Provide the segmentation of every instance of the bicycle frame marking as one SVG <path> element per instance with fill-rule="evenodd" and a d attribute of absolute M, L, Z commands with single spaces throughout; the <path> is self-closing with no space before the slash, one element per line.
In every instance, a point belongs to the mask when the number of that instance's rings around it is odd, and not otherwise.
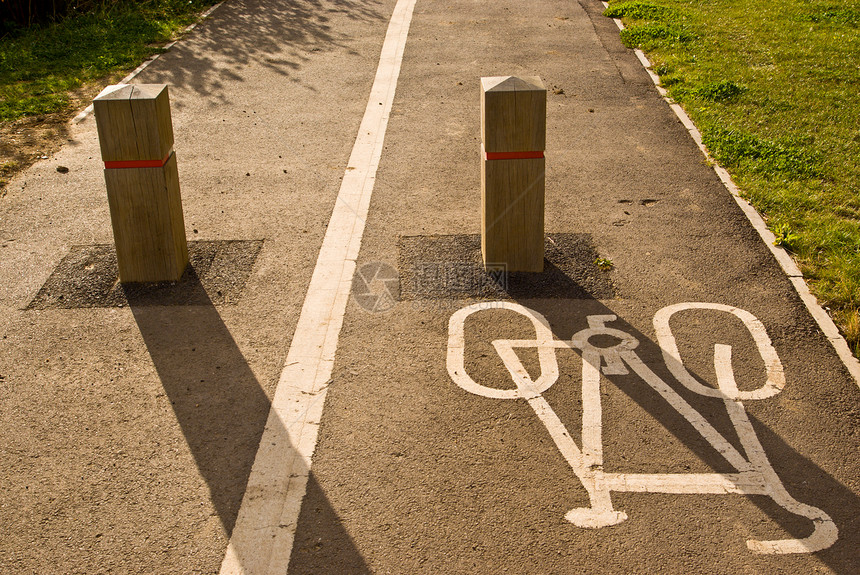
<path fill-rule="evenodd" d="M 469 393 L 493 399 L 525 399 L 546 427 L 560 452 L 588 493 L 591 507 L 571 509 L 564 517 L 573 524 L 585 528 L 600 528 L 620 523 L 627 519 L 627 513 L 613 509 L 610 492 L 638 492 L 680 494 L 719 494 L 766 495 L 788 512 L 812 520 L 814 531 L 806 538 L 774 540 L 747 540 L 747 547 L 756 554 L 809 553 L 828 548 L 838 539 L 838 529 L 830 517 L 822 510 L 795 500 L 787 491 L 772 466 L 750 422 L 742 401 L 764 399 L 779 394 L 785 384 L 783 368 L 763 325 L 751 313 L 727 305 L 708 303 L 682 303 L 663 308 L 655 314 L 654 325 L 658 343 L 670 372 L 682 385 L 697 394 L 722 400 L 746 456 L 742 455 L 705 418 L 641 360 L 635 351 L 640 342 L 627 332 L 605 326 L 618 318 L 613 315 L 592 315 L 587 317 L 588 327 L 575 334 L 569 341 L 556 340 L 545 317 L 536 311 L 512 302 L 483 302 L 464 307 L 453 314 L 449 322 L 447 370 L 454 383 Z M 639 376 L 691 425 L 735 469 L 736 473 L 670 474 L 640 474 L 606 473 L 603 469 L 602 413 L 600 393 L 601 375 L 627 375 L 631 370 Z M 731 364 L 731 346 L 716 343 L 714 353 L 717 387 L 707 387 L 695 379 L 683 364 L 668 322 L 676 312 L 692 309 L 714 310 L 729 313 L 742 321 L 749 331 L 765 364 L 767 379 L 763 386 L 753 391 L 739 391 Z M 515 389 L 501 389 L 479 385 L 465 370 L 465 319 L 472 314 L 490 309 L 506 309 L 530 318 L 535 329 L 535 340 L 496 340 L 492 343 L 515 383 Z M 555 351 L 558 347 L 579 350 L 582 355 L 582 436 L 580 449 L 542 394 L 556 382 L 559 372 Z M 537 348 L 541 374 L 534 382 L 516 354 L 516 348 Z M 597 347 L 588 341 L 598 335 L 612 336 L 620 342 L 610 347 Z"/>

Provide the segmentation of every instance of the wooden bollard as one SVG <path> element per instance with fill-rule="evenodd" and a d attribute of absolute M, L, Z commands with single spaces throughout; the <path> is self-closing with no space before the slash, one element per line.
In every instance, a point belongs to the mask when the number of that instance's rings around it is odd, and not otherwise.
<path fill-rule="evenodd" d="M 180 279 L 188 263 L 188 253 L 182 209 L 168 93 L 167 85 L 117 85 L 106 88 L 93 101 L 99 137 L 119 270 L 121 283 L 171 281 Z"/>
<path fill-rule="evenodd" d="M 545 147 L 546 137 L 546 88 L 539 77 L 483 77 L 481 106 L 482 120 L 482 249 L 483 261 L 486 269 L 497 269 L 503 265 L 507 271 L 543 272 L 544 248 Z"/>

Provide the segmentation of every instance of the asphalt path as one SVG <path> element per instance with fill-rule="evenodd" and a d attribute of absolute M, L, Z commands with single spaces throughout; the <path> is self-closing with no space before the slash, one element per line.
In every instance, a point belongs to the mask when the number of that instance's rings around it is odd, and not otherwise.
<path fill-rule="evenodd" d="M 169 83 L 184 211 L 194 273 L 169 289 L 122 289 L 112 277 L 110 220 L 92 117 L 75 126 L 67 147 L 15 179 L 0 204 L 0 573 L 838 573 L 858 573 L 860 390 L 768 248 L 665 101 L 597 1 L 418 0 L 407 15 L 404 0 L 230 1 L 134 79 L 137 83 Z M 547 85 L 546 271 L 537 278 L 514 275 L 489 280 L 480 267 L 480 77 L 505 75 L 540 76 Z"/>

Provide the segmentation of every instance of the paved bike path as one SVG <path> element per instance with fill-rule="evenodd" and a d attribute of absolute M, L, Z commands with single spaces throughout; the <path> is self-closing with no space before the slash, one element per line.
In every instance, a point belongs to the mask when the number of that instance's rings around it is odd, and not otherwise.
<path fill-rule="evenodd" d="M 396 1 L 228 2 L 134 81 L 170 83 L 187 234 L 195 243 L 195 277 L 167 295 L 95 289 L 111 239 L 93 119 L 77 127 L 68 146 L 15 181 L 2 202 L 2 452 L 0 566 L 10 573 L 262 572 L 289 563 L 289 573 L 855 573 L 858 568 L 858 389 L 768 250 L 651 82 L 596 1 L 416 1 L 381 150 L 367 216 L 354 213 L 351 226 L 361 220 L 361 249 L 342 260 L 358 272 L 345 306 L 339 333 L 317 437 L 314 419 L 293 437 L 295 417 L 278 415 L 279 391 L 304 377 L 288 358 L 307 341 L 296 335 L 322 249 L 353 166 L 351 157 Z M 548 271 L 539 279 L 512 277 L 499 288 L 479 272 L 479 77 L 509 74 L 541 76 L 548 87 L 547 204 Z M 274 434 L 292 457 L 314 451 L 310 469 L 302 456 L 272 485 L 260 481 L 260 442 Z M 288 487 L 307 477 L 307 496 Z M 251 509 L 265 521 L 255 538 Z M 608 272 L 594 265 L 598 256 L 614 263 Z M 680 361 L 665 360 L 675 343 Z"/>
<path fill-rule="evenodd" d="M 357 267 L 364 274 L 354 287 L 381 297 L 352 297 L 345 320 L 289 572 L 459 573 L 849 573 L 856 569 L 856 438 L 850 409 L 857 389 L 814 324 L 784 274 L 631 53 L 621 47 L 614 24 L 600 16 L 598 4 L 418 2 Z M 548 87 L 547 227 L 552 255 L 545 283 L 510 277 L 507 293 L 489 290 L 475 275 L 479 226 L 479 112 L 476 80 L 481 75 L 541 75 Z M 603 359 L 589 373 L 576 346 L 555 347 L 559 377 L 541 396 L 581 451 L 603 449 L 602 460 L 593 457 L 575 474 L 549 415 L 539 416 L 526 391 L 519 399 L 488 397 L 478 386 L 513 390 L 516 361 L 505 364 L 495 340 L 526 340 L 514 353 L 535 382 L 552 361 L 537 358 L 536 311 L 547 320 L 553 341 L 587 337 L 590 317 L 615 330 L 585 341 L 598 348 L 617 344 L 621 334 L 653 375 L 650 383 L 628 362 L 619 370 Z M 744 394 L 740 404 L 681 386 L 675 372 L 669 371 L 653 321 L 659 310 L 688 302 L 664 313 L 687 372 L 713 390 L 726 368 L 715 368 L 715 351 L 731 345 L 730 373 Z M 626 513 L 627 520 L 612 526 L 579 526 L 565 518 L 572 509 L 597 508 L 581 477 L 596 469 L 614 475 L 613 509 Z M 784 369 L 785 388 L 751 325 L 758 319 Z M 398 269 L 400 301 L 386 312 L 384 270 Z M 609 258 L 615 266 L 607 273 L 594 266 L 595 257 Z M 817 553 L 782 553 L 827 544 Z M 460 364 L 454 332 L 463 329 Z M 461 309 L 477 305 L 473 314 L 451 319 Z M 598 392 L 593 385 L 595 369 L 603 365 Z M 736 475 L 745 464 L 761 474 Z"/>

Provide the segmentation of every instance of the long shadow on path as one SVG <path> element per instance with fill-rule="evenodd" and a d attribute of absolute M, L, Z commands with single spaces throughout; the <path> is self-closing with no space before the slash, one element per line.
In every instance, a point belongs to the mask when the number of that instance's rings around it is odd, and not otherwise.
<path fill-rule="evenodd" d="M 228 538 L 232 533 L 271 404 L 267 396 L 212 302 L 205 296 L 200 305 L 181 306 L 159 305 L 157 295 L 150 289 L 144 298 L 137 298 L 127 291 L 131 308 L 157 372 L 201 475 L 206 482 L 214 505 Z M 317 497 L 325 508 L 321 510 L 340 531 L 337 535 L 342 550 L 354 565 L 365 565 L 326 499 Z M 186 278 L 188 290 L 197 294 L 197 302 L 205 292 L 193 272 Z M 240 561 L 246 563 L 254 549 L 239 550 Z M 314 490 L 312 479 L 308 488 Z"/>

